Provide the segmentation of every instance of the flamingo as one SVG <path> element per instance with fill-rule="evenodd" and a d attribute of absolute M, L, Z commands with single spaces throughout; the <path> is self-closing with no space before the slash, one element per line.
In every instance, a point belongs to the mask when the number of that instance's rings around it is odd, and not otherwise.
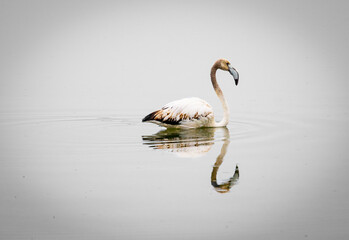
<path fill-rule="evenodd" d="M 229 110 L 227 102 L 224 97 L 223 93 L 216 80 L 216 71 L 219 69 L 230 72 L 235 81 L 235 85 L 237 85 L 239 80 L 239 75 L 235 68 L 233 68 L 228 60 L 224 59 L 218 59 L 213 65 L 211 69 L 211 81 L 214 89 L 222 105 L 224 113 L 223 119 L 217 123 L 215 120 L 213 110 L 210 104 L 199 98 L 194 97 L 181 99 L 168 103 L 159 110 L 154 111 L 143 118 L 141 122 L 150 122 L 168 128 L 189 128 L 212 127 L 225 127 L 229 122 Z"/>

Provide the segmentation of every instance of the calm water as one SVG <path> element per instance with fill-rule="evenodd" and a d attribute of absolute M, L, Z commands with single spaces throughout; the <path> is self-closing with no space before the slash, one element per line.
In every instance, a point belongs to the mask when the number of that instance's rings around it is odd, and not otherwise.
<path fill-rule="evenodd" d="M 0 233 L 3 239 L 229 239 L 236 237 L 243 239 L 343 239 L 347 236 L 348 212 L 347 202 L 348 190 L 346 183 L 346 156 L 333 149 L 345 146 L 339 139 L 345 140 L 345 133 L 337 130 L 346 128 L 346 121 L 335 120 L 329 116 L 315 118 L 305 115 L 235 113 L 227 129 L 165 130 L 154 125 L 141 123 L 142 116 L 123 113 L 63 113 L 27 112 L 23 113 L 2 113 L 0 125 L 3 136 L 1 140 L 1 204 Z"/>

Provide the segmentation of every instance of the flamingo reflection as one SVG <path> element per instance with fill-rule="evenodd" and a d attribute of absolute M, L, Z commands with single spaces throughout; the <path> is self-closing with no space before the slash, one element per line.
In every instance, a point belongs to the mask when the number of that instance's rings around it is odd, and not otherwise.
<path fill-rule="evenodd" d="M 234 175 L 228 179 L 221 181 L 217 181 L 217 174 L 227 152 L 230 141 L 230 134 L 228 128 L 219 128 L 223 133 L 223 137 L 219 138 L 215 137 L 215 132 L 219 130 L 216 128 L 198 128 L 194 129 L 170 129 L 162 130 L 152 135 L 142 136 L 143 140 L 143 144 L 148 146 L 151 148 L 161 150 L 166 150 L 176 154 L 178 157 L 195 158 L 200 157 L 206 154 L 212 147 L 216 141 L 224 141 L 220 152 L 213 167 L 211 175 L 211 184 L 218 193 L 227 193 L 234 185 L 236 185 L 239 179 L 239 169 L 236 164 Z"/>

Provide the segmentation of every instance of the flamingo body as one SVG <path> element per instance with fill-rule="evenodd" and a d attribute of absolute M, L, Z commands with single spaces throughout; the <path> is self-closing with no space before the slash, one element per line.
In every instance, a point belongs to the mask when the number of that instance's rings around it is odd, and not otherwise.
<path fill-rule="evenodd" d="M 214 116 L 212 107 L 205 101 L 199 98 L 193 97 L 191 98 L 186 98 L 174 101 L 167 104 L 159 110 L 153 112 L 144 117 L 142 121 L 145 122 L 151 122 L 167 128 L 171 127 L 178 128 L 189 128 L 206 127 L 210 127 L 214 126 Z"/>

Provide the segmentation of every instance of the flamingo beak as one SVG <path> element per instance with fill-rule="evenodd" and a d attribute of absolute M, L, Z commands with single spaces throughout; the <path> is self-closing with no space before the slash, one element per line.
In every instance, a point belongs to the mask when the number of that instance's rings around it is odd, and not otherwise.
<path fill-rule="evenodd" d="M 233 68 L 229 63 L 228 65 L 229 71 L 230 73 L 233 77 L 235 81 L 235 84 L 238 85 L 239 77 L 239 75 L 235 68 Z"/>

